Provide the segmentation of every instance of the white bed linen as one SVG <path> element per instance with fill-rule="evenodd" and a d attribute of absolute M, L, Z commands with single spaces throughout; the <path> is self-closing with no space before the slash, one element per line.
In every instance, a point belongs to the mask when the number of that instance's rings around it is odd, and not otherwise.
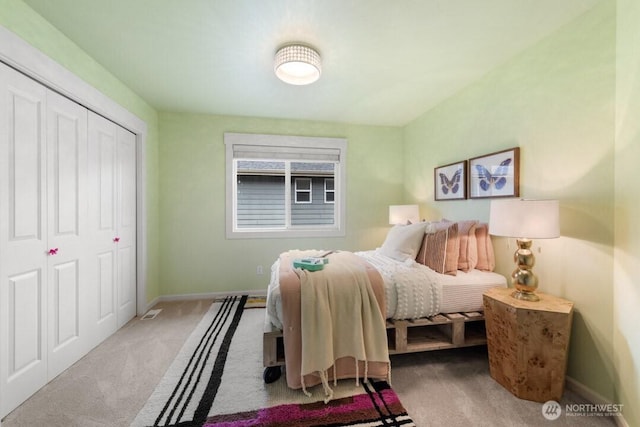
<path fill-rule="evenodd" d="M 412 259 L 402 262 L 385 255 L 379 249 L 355 253 L 363 258 L 378 270 L 384 281 L 386 304 L 386 319 L 403 319 L 416 318 L 434 315 L 440 312 L 441 287 L 438 282 L 437 273 Z"/>
<path fill-rule="evenodd" d="M 494 287 L 507 287 L 507 281 L 505 277 L 497 273 L 477 270 L 474 269 L 467 272 L 458 271 L 456 276 L 440 275 L 439 280 L 442 287 L 442 292 L 441 313 L 467 312 L 474 311 L 483 311 L 483 292 Z"/>
<path fill-rule="evenodd" d="M 431 314 L 476 311 L 483 311 L 482 294 L 488 289 L 495 287 L 506 287 L 507 283 L 505 277 L 497 273 L 472 270 L 467 273 L 460 271 L 454 276 L 439 274 L 427 267 L 412 260 L 400 262 L 381 254 L 378 250 L 355 252 L 365 259 L 379 271 L 384 281 L 387 319 L 412 318 L 426 316 Z M 279 272 L 280 264 L 279 259 L 271 267 L 271 278 L 267 293 L 267 316 L 276 328 L 282 329 L 282 304 L 279 287 Z M 424 283 L 425 288 L 416 289 L 416 283 Z M 399 299 L 398 287 L 404 287 L 400 293 Z M 415 298 L 410 297 L 417 294 Z"/>

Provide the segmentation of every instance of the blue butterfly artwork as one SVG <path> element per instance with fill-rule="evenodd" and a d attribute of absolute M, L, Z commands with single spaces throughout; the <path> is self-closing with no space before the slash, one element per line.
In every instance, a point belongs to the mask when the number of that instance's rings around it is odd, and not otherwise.
<path fill-rule="evenodd" d="M 460 182 L 462 173 L 462 169 L 458 169 L 453 175 L 450 180 L 444 173 L 439 173 L 441 184 L 441 189 L 444 195 L 449 194 L 449 190 L 453 194 L 457 193 L 460 187 Z"/>
<path fill-rule="evenodd" d="M 507 182 L 507 178 L 509 171 L 509 166 L 512 162 L 512 158 L 508 158 L 500 163 L 500 164 L 493 173 L 489 172 L 484 165 L 475 165 L 476 168 L 479 174 L 480 179 L 479 184 L 483 191 L 488 191 L 492 186 L 496 189 L 499 190 L 503 188 Z"/>

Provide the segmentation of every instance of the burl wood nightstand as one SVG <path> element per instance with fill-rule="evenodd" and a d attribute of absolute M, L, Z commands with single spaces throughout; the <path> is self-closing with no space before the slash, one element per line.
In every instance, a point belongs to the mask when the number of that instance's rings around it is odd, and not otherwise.
<path fill-rule="evenodd" d="M 491 377 L 517 397 L 538 402 L 561 399 L 564 389 L 568 348 L 571 330 L 573 310 L 573 303 L 564 299 L 536 292 L 540 299 L 537 303 L 514 299 L 511 295 L 515 289 L 509 288 L 494 288 L 485 292 L 483 296 L 490 370 Z"/>

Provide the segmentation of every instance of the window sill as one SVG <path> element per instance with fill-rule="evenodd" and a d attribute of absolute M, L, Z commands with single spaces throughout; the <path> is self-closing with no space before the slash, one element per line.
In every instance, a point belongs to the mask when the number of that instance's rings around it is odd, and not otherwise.
<path fill-rule="evenodd" d="M 274 239 L 285 238 L 308 238 L 331 237 L 345 237 L 346 234 L 344 230 L 332 227 L 333 228 L 319 229 L 304 229 L 272 230 L 256 230 L 252 229 L 227 231 L 226 236 L 227 239 L 257 239 L 270 238 Z"/>

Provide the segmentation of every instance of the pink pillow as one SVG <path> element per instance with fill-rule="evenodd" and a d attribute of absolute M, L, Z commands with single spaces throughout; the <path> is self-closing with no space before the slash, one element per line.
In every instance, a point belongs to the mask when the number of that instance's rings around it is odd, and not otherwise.
<path fill-rule="evenodd" d="M 481 223 L 476 226 L 475 232 L 477 243 L 477 253 L 478 253 L 476 269 L 484 271 L 494 271 L 495 267 L 495 258 L 491 238 L 488 232 L 488 224 L 484 223 Z"/>
<path fill-rule="evenodd" d="M 471 220 L 466 221 L 458 221 L 459 250 L 458 269 L 467 272 L 475 268 L 478 262 L 478 252 L 476 234 L 476 227 L 479 221 Z"/>
<path fill-rule="evenodd" d="M 434 231 L 425 233 L 416 261 L 425 265 L 435 271 L 442 274 L 457 275 L 459 252 L 458 223 L 431 223 Z"/>

